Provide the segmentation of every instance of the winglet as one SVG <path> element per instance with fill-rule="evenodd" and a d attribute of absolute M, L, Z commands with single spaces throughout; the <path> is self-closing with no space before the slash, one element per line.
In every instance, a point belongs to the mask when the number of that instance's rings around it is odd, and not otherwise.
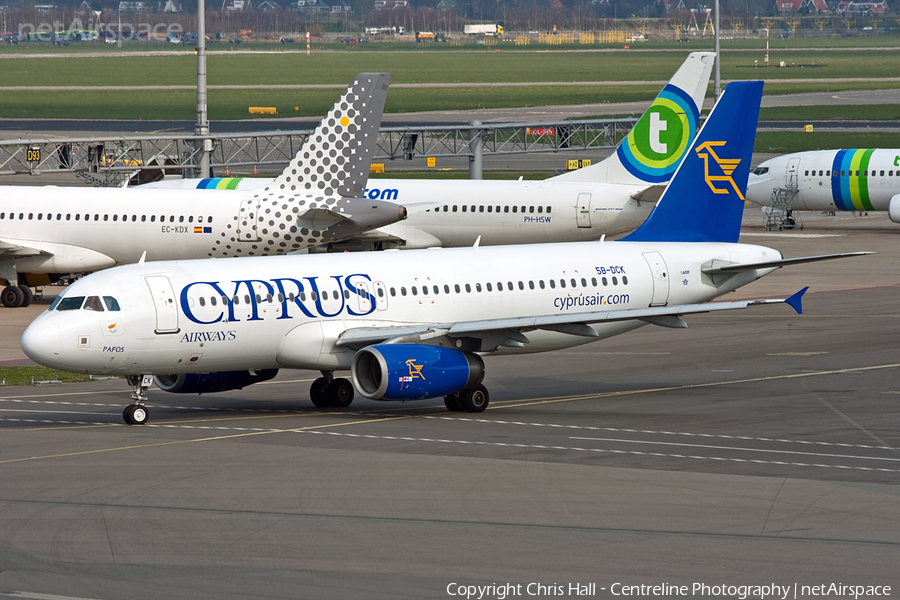
<path fill-rule="evenodd" d="M 802 297 L 809 288 L 809 286 L 807 286 L 797 292 L 785 300 L 784 302 L 791 306 L 798 314 L 802 314 L 802 305 L 801 303 Z"/>
<path fill-rule="evenodd" d="M 146 249 L 142 254 L 137 264 L 144 264 L 146 259 L 147 253 Z"/>

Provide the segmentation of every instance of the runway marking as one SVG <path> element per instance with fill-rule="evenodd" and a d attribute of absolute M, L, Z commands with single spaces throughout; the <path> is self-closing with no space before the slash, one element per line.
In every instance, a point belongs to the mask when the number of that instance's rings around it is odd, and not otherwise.
<path fill-rule="evenodd" d="M 418 438 L 394 436 L 382 436 L 358 434 L 330 431 L 302 430 L 297 433 L 302 433 L 381 440 L 425 442 L 496 447 L 506 447 L 545 450 L 557 450 L 592 453 L 646 456 L 745 463 L 841 469 L 842 470 L 857 470 L 871 472 L 900 473 L 900 469 L 892 469 L 877 467 L 869 467 L 792 462 L 693 455 L 606 449 L 588 448 L 573 446 L 544 445 L 462 440 L 455 440 L 436 438 Z"/>
<path fill-rule="evenodd" d="M 765 354 L 765 356 L 806 356 L 826 354 L 830 352 L 820 351 L 811 351 L 807 352 L 793 352 L 771 353 Z"/>
<path fill-rule="evenodd" d="M 50 455 L 26 457 L 1 461 L 0 464 L 8 464 L 12 463 L 79 456 L 119 451 L 158 447 L 192 443 L 197 443 L 277 433 L 301 432 L 314 429 L 368 423 L 374 421 L 371 419 L 361 421 L 327 424 L 282 430 L 249 430 L 249 432 L 231 435 L 183 440 L 175 440 L 164 442 L 134 445 Z M 409 418 L 407 415 L 388 419 L 378 419 L 379 423 L 388 420 L 398 420 Z M 230 428 L 218 427 L 208 427 L 208 429 L 225 430 L 230 430 Z M 153 427 L 153 425 L 146 425 L 142 427 Z M 200 429 L 198 426 L 190 428 Z"/>
<path fill-rule="evenodd" d="M 571 437 L 568 439 L 583 441 L 587 440 L 592 441 L 604 441 L 609 442 L 675 446 L 721 450 L 733 450 L 737 451 L 811 456 L 831 458 L 846 458 L 864 460 L 875 460 L 895 462 L 900 462 L 900 458 L 880 457 L 807 452 L 788 450 L 760 449 L 742 447 L 720 446 L 700 444 L 690 444 L 674 442 L 667 442 L 644 440 L 635 440 L 607 438 Z"/>

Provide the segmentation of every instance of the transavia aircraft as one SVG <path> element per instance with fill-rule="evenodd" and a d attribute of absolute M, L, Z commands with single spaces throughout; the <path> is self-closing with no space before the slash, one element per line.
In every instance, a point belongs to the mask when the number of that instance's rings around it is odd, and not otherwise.
<path fill-rule="evenodd" d="M 613 155 L 598 164 L 542 181 L 416 180 L 381 179 L 371 180 L 364 194 L 366 198 L 405 204 L 426 200 L 436 205 L 428 210 L 410 210 L 408 220 L 366 232 L 349 241 L 329 244 L 331 250 L 449 247 L 472 246 L 480 236 L 480 246 L 489 245 L 598 240 L 603 235 L 611 235 L 633 230 L 646 218 L 695 137 L 699 115 L 713 65 L 714 53 L 691 53 Z M 269 184 L 270 179 L 227 179 L 172 180 L 149 184 L 142 187 L 167 187 L 252 189 Z"/>
<path fill-rule="evenodd" d="M 405 252 L 351 253 L 161 262 L 125 266 L 93 274 L 71 285 L 24 333 L 21 346 L 30 358 L 44 365 L 69 371 L 127 375 L 137 400 L 123 412 L 127 423 L 146 423 L 145 391 L 153 381 L 168 392 L 201 393 L 235 389 L 274 377 L 279 368 L 315 369 L 323 373 L 309 391 L 315 406 L 349 406 L 355 391 L 372 400 L 413 400 L 443 396 L 449 410 L 483 411 L 488 404 L 483 355 L 550 351 L 607 338 L 648 324 L 684 328 L 683 315 L 784 301 L 755 300 L 706 304 L 787 264 L 832 258 L 839 255 L 785 259 L 774 249 L 737 243 L 763 82 L 729 84 L 651 217 L 625 241 L 421 250 Z M 333 377 L 334 371 L 350 369 L 353 381 Z M 801 292 L 787 300 L 799 310 Z"/>
<path fill-rule="evenodd" d="M 752 202 L 765 206 L 782 208 L 786 210 L 845 211 L 888 211 L 892 221 L 900 224 L 900 149 L 844 149 L 801 152 L 777 157 L 761 163 L 749 177 L 747 196 Z"/>
<path fill-rule="evenodd" d="M 393 203 L 363 197 L 390 77 L 386 74 L 362 74 L 357 76 L 281 176 L 262 188 L 252 191 L 165 190 L 112 188 L 4 187 L 0 193 L 0 278 L 10 283 L 2 292 L 2 303 L 8 307 L 27 305 L 31 299 L 30 286 L 50 282 L 56 274 L 93 271 L 138 261 L 144 252 L 150 260 L 282 254 L 343 239 L 404 218 L 406 209 Z"/>

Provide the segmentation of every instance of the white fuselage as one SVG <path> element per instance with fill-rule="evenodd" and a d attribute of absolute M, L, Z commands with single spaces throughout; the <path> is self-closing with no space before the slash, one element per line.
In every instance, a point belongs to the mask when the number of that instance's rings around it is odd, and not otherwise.
<path fill-rule="evenodd" d="M 237 369 L 297 368 L 347 370 L 355 351 L 335 343 L 342 332 L 356 328 L 468 322 L 502 318 L 579 313 L 705 302 L 754 280 L 774 269 L 746 270 L 716 284 L 700 270 L 705 265 L 780 260 L 780 252 L 765 247 L 724 243 L 661 243 L 598 242 L 588 243 L 432 250 L 161 262 L 125 266 L 94 274 L 71 285 L 62 298 L 112 297 L 120 310 L 90 310 L 47 310 L 32 323 L 23 337 L 23 348 L 36 361 L 65 370 L 117 374 L 216 372 Z M 525 331 L 529 341 L 523 348 L 499 348 L 502 353 L 540 352 L 568 347 L 615 335 L 647 324 L 640 319 L 592 325 L 599 338 L 542 330 Z"/>
<path fill-rule="evenodd" d="M 773 206 L 773 190 L 786 189 L 791 199 L 788 207 L 799 210 L 854 211 L 887 211 L 892 197 L 900 193 L 900 149 L 860 150 L 829 150 L 802 152 L 778 157 L 761 163 L 750 175 L 746 197 L 754 203 L 765 206 Z"/>
<path fill-rule="evenodd" d="M 582 182 L 550 179 L 541 181 L 370 179 L 365 192 L 365 198 L 394 202 L 409 207 L 409 217 L 404 221 L 376 229 L 361 236 L 361 240 L 384 241 L 383 247 L 413 248 L 470 246 L 481 236 L 480 245 L 498 245 L 597 240 L 604 235 L 611 236 L 632 230 L 645 220 L 656 202 L 634 200 L 649 184 L 622 184 L 599 182 Z M 199 180 L 170 180 L 140 187 L 158 188 L 195 189 Z M 244 178 L 236 184 L 235 190 L 255 190 L 271 183 L 272 179 Z"/>

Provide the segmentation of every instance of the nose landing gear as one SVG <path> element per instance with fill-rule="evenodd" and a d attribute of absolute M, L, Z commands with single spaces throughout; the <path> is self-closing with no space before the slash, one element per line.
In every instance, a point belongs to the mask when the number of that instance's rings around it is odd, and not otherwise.
<path fill-rule="evenodd" d="M 128 376 L 127 381 L 133 390 L 132 394 L 132 398 L 135 402 L 124 409 L 123 413 L 123 417 L 126 423 L 130 425 L 142 425 L 148 422 L 149 418 L 149 412 L 144 403 L 147 398 L 146 393 L 152 383 L 153 375 L 144 375 L 142 376 Z"/>

